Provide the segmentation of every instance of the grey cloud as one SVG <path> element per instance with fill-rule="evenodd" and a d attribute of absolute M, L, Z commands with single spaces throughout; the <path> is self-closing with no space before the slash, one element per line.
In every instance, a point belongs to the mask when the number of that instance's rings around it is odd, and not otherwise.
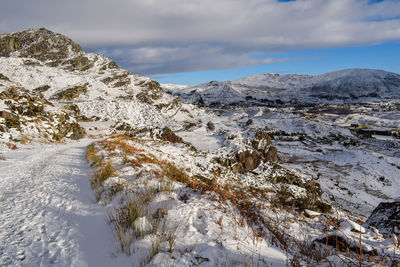
<path fill-rule="evenodd" d="M 93 51 L 103 50 L 105 54 L 117 60 L 121 64 L 135 72 L 146 74 L 186 71 L 232 67 L 237 67 L 274 62 L 276 59 L 255 59 L 254 54 L 269 54 L 295 50 L 371 44 L 400 39 L 400 1 L 390 0 L 369 5 L 369 0 L 300 0 L 288 2 L 279 2 L 275 0 L 124 0 L 99 0 L 95 1 L 83 0 L 39 0 L 35 1 L 11 0 L 3 0 L 0 12 L 0 32 L 8 32 L 35 27 L 44 27 L 65 34 Z M 100 47 L 112 47 L 112 49 L 100 49 Z"/>

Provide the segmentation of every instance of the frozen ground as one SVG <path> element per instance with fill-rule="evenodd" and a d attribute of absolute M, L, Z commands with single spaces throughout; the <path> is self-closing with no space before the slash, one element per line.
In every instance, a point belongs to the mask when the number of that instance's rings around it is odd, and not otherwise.
<path fill-rule="evenodd" d="M 33 147 L 21 149 L 4 154 L 6 161 L 0 161 L 0 266 L 7 266 L 131 266 L 125 257 L 119 258 L 112 257 L 114 246 L 111 230 L 106 221 L 106 212 L 100 205 L 96 204 L 88 182 L 89 168 L 84 156 L 89 139 L 58 145 L 38 145 Z"/>

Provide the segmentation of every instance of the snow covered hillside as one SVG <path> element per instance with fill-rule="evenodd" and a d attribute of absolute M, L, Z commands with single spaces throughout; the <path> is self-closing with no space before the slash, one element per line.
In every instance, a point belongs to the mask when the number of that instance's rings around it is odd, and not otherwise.
<path fill-rule="evenodd" d="M 132 74 L 104 56 L 84 52 L 80 46 L 65 36 L 43 29 L 31 29 L 0 36 L 0 266 L 329 266 L 350 266 L 397 265 L 400 259 L 396 241 L 400 233 L 398 212 L 400 192 L 400 122 L 399 75 L 377 70 L 346 70 L 317 76 L 268 74 L 249 77 L 230 82 L 213 82 L 198 86 L 161 85 L 149 78 Z"/>
<path fill-rule="evenodd" d="M 244 106 L 259 105 L 271 106 L 294 105 L 313 105 L 316 103 L 344 104 L 359 103 L 370 101 L 377 101 L 387 99 L 400 99 L 400 75 L 380 70 L 362 69 L 348 69 L 314 76 L 289 74 L 290 75 L 281 75 L 274 73 L 269 73 L 261 75 L 254 75 L 232 81 L 224 82 L 211 82 L 195 86 L 189 86 L 185 87 L 169 85 L 165 85 L 166 90 L 181 97 L 185 101 L 189 102 L 215 106 L 234 105 Z"/>

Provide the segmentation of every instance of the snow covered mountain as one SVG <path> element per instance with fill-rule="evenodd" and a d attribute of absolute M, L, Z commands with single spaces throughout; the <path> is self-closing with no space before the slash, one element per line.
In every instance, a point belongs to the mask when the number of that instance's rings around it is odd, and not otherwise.
<path fill-rule="evenodd" d="M 184 101 L 202 104 L 209 106 L 240 105 L 240 106 L 257 105 L 265 105 L 269 106 L 280 105 L 311 105 L 317 103 L 341 104 L 346 103 L 358 103 L 388 99 L 400 99 L 400 75 L 382 70 L 362 69 L 348 69 L 314 76 L 290 74 L 288 75 L 281 75 L 274 73 L 269 73 L 261 75 L 254 75 L 232 81 L 224 82 L 210 82 L 196 86 L 180 87 L 175 87 L 171 85 L 166 85 L 165 88 L 172 93 L 181 97 Z"/>
<path fill-rule="evenodd" d="M 187 103 L 163 90 L 159 83 L 149 78 L 131 74 L 104 56 L 84 52 L 80 46 L 65 36 L 43 29 L 29 30 L 0 36 L 0 266 L 303 266 L 360 265 L 368 261 L 384 266 L 400 263 L 400 254 L 390 233 L 399 236 L 398 205 L 390 202 L 399 198 L 400 178 L 400 100 L 356 105 L 334 105 L 298 106 L 325 103 L 354 103 L 392 98 L 399 99 L 399 75 L 377 70 L 348 70 L 316 76 L 267 74 L 252 76 L 230 82 L 212 82 L 198 86 L 163 85 L 164 89 L 182 97 Z M 222 105 L 235 105 L 235 108 L 218 108 Z M 377 206 L 367 224 L 362 224 Z"/>
<path fill-rule="evenodd" d="M 20 140 L 22 135 L 30 139 L 38 137 L 38 131 L 41 137 L 59 135 L 59 130 L 50 128 L 59 127 L 58 120 L 48 129 L 40 123 L 30 123 L 27 128 L 25 120 L 38 122 L 45 120 L 42 116 L 30 118 L 15 108 L 13 102 L 23 98 L 30 99 L 31 106 L 38 104 L 39 100 L 43 102 L 44 110 L 59 113 L 64 110 L 73 122 L 83 119 L 107 120 L 113 123 L 128 124 L 132 127 L 143 127 L 151 125 L 165 125 L 168 121 L 169 115 L 179 109 L 181 102 L 177 99 L 163 91 L 158 83 L 146 77 L 134 75 L 127 71 L 119 68 L 117 64 L 102 55 L 90 54 L 83 51 L 80 46 L 65 36 L 43 29 L 31 29 L 9 34 L 3 34 L 0 39 L 0 92 L 4 93 L 0 102 L 3 112 L 0 121 L 0 129 L 5 132 L 13 134 L 3 134 L 4 140 Z M 21 127 L 12 128 L 11 118 L 15 119 Z M 20 93 L 12 97 L 7 92 L 11 91 Z M 70 136 L 71 134 L 65 133 L 61 136 Z M 32 131 L 31 126 L 36 129 Z"/>

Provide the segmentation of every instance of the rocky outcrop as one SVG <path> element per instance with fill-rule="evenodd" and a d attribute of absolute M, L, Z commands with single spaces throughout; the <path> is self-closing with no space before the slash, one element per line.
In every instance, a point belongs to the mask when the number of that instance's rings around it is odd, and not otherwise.
<path fill-rule="evenodd" d="M 255 169 L 260 165 L 261 161 L 261 155 L 256 151 L 247 150 L 240 152 L 236 152 L 233 158 L 229 160 L 229 164 L 231 167 L 233 172 L 239 173 L 243 173 L 254 170 Z"/>
<path fill-rule="evenodd" d="M 116 87 L 120 87 L 129 85 L 131 83 L 131 79 L 129 77 L 130 73 L 126 71 L 125 72 L 108 77 L 103 79 L 102 82 L 107 85 L 114 88 Z"/>
<path fill-rule="evenodd" d="M 269 162 L 276 163 L 279 161 L 278 156 L 278 151 L 275 147 L 271 146 L 271 138 L 264 130 L 258 129 L 253 138 L 247 141 L 248 148 L 242 151 L 238 151 L 232 154 L 232 156 L 228 158 L 217 158 L 215 161 L 226 167 L 231 169 L 234 173 L 245 173 L 251 171 L 255 169 L 263 162 Z"/>
<path fill-rule="evenodd" d="M 136 96 L 140 101 L 141 101 L 145 103 L 152 104 L 163 96 L 164 92 L 159 83 L 153 80 L 144 80 L 135 85 L 139 86 L 142 90 L 143 91 Z"/>
<path fill-rule="evenodd" d="M 88 91 L 87 90 L 89 84 L 88 83 L 84 83 L 86 84 L 79 86 L 75 86 L 62 91 L 53 96 L 52 99 L 63 100 L 71 100 L 76 98 L 80 96 L 78 95 L 84 94 Z"/>
<path fill-rule="evenodd" d="M 31 132 L 42 133 L 44 138 L 51 137 L 52 139 L 59 140 L 65 137 L 72 139 L 79 139 L 85 136 L 86 134 L 85 130 L 77 122 L 77 116 L 74 115 L 70 116 L 64 111 L 54 112 L 49 112 L 45 110 L 46 105 L 50 106 L 53 105 L 49 102 L 38 92 L 32 93 L 22 87 L 11 82 L 8 82 L 8 86 L 0 91 L 0 100 L 5 108 L 0 111 L 0 132 L 18 132 L 21 134 L 30 134 Z M 10 131 L 13 127 L 17 131 Z M 15 135 L 15 139 L 18 140 L 18 135 Z"/>
<path fill-rule="evenodd" d="M 267 151 L 265 155 L 264 156 L 265 160 L 269 162 L 273 162 L 275 163 L 279 162 L 278 153 L 278 151 L 276 147 L 270 146 Z"/>
<path fill-rule="evenodd" d="M 258 129 L 253 138 L 248 142 L 254 150 L 258 151 L 262 156 L 264 160 L 271 162 L 275 162 L 275 163 L 279 161 L 277 152 L 279 151 L 275 148 L 276 147 L 271 146 L 272 142 L 272 140 L 268 133 L 261 129 Z"/>
<path fill-rule="evenodd" d="M 65 137 L 69 138 L 73 140 L 77 140 L 85 137 L 86 136 L 86 132 L 84 128 L 83 128 L 77 123 L 70 122 L 66 121 L 60 123 L 57 128 L 58 128 L 58 135 L 61 137 Z"/>
<path fill-rule="evenodd" d="M 166 141 L 173 143 L 184 143 L 183 139 L 175 134 L 169 127 L 165 127 L 162 131 L 159 137 L 161 140 Z"/>
<path fill-rule="evenodd" d="M 382 234 L 387 235 L 394 233 L 398 235 L 400 234 L 400 200 L 395 202 L 383 202 L 378 205 L 371 214 L 363 226 L 369 227 L 373 227 L 379 230 Z"/>
<path fill-rule="evenodd" d="M 159 139 L 163 141 L 166 141 L 172 143 L 185 143 L 183 139 L 175 134 L 169 127 L 166 127 L 162 129 L 158 128 L 154 128 L 150 130 L 150 136 L 153 138 Z"/>
<path fill-rule="evenodd" d="M 0 57 L 7 57 L 14 56 L 24 58 L 32 58 L 44 63 L 49 66 L 54 67 L 60 66 L 65 69 L 72 71 L 79 70 L 83 71 L 89 69 L 92 65 L 92 64 L 79 45 L 75 43 L 70 39 L 63 35 L 52 32 L 43 28 L 39 29 L 31 29 L 9 34 L 3 34 L 0 38 Z M 29 61 L 34 65 L 41 64 L 34 61 Z"/>

